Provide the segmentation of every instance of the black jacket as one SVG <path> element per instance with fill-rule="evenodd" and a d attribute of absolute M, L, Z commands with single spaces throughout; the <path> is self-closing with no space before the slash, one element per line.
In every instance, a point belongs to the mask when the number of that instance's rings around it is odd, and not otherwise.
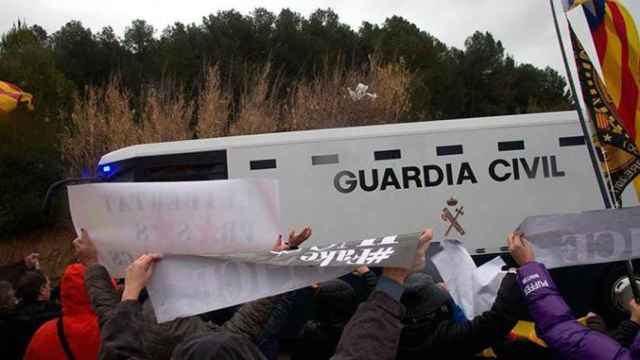
<path fill-rule="evenodd" d="M 505 337 L 515 325 L 520 318 L 526 317 L 526 306 L 513 274 L 507 274 L 502 283 L 496 299 L 492 308 L 471 320 L 456 322 L 451 319 L 439 322 L 431 329 L 413 329 L 407 328 L 403 332 L 397 359 L 440 358 L 453 356 L 459 358 L 471 357 L 489 347 L 504 340 Z"/>
<path fill-rule="evenodd" d="M 25 351 L 33 335 L 41 325 L 50 320 L 61 316 L 61 310 L 60 306 L 54 303 L 46 301 L 38 301 L 30 304 L 19 304 L 13 312 L 4 314 L 0 316 L 0 347 L 3 359 L 22 359 Z"/>

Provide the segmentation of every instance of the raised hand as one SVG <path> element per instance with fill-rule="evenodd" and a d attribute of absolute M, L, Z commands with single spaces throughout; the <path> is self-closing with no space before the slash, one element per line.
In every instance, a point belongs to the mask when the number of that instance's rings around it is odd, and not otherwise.
<path fill-rule="evenodd" d="M 97 250 L 88 233 L 85 229 L 81 229 L 80 236 L 73 240 L 73 243 L 76 259 L 77 257 L 78 261 L 86 266 L 89 266 L 98 262 Z"/>
<path fill-rule="evenodd" d="M 521 266 L 533 261 L 535 261 L 535 255 L 533 249 L 528 241 L 524 237 L 522 233 L 515 232 L 508 234 L 507 240 L 507 244 L 514 260 Z"/>
<path fill-rule="evenodd" d="M 123 292 L 122 299 L 123 301 L 128 300 L 136 300 L 144 287 L 145 287 L 153 272 L 153 264 L 157 261 L 161 259 L 161 256 L 157 254 L 147 254 L 142 255 L 128 266 L 125 278 L 125 288 Z"/>

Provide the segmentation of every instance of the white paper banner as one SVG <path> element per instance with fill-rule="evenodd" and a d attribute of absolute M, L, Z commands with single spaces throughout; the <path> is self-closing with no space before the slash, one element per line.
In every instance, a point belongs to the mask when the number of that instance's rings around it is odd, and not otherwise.
<path fill-rule="evenodd" d="M 153 277 L 147 287 L 158 322 L 162 322 L 215 310 L 282 293 L 310 285 L 316 281 L 320 282 L 330 280 L 351 272 L 354 268 L 334 267 L 280 266 L 229 261 L 203 257 L 169 256 L 161 260 L 154 269 Z"/>
<path fill-rule="evenodd" d="M 277 180 L 247 179 L 241 180 L 181 182 L 133 183 L 107 183 L 70 186 L 68 190 L 71 214 L 77 233 L 82 228 L 88 229 L 100 255 L 100 260 L 114 276 L 119 277 L 123 275 L 127 265 L 139 254 L 151 252 L 178 255 L 201 255 L 230 254 L 270 248 L 281 232 L 278 189 Z"/>

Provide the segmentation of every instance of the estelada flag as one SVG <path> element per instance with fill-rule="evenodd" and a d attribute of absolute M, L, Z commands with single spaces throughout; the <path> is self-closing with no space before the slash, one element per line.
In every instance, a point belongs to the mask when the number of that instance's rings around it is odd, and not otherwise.
<path fill-rule="evenodd" d="M 0 81 L 0 112 L 8 113 L 14 110 L 19 106 L 25 106 L 27 110 L 33 111 L 33 97 L 30 93 L 25 92 L 17 86 L 8 82 Z"/>
<path fill-rule="evenodd" d="M 621 195 L 626 187 L 640 172 L 640 153 L 635 143 L 629 134 L 628 128 L 621 118 L 612 99 L 594 67 L 588 55 L 570 26 L 572 44 L 584 100 L 588 111 L 595 128 L 596 144 L 602 152 L 604 159 L 603 167 L 610 180 L 610 188 L 615 199 L 620 204 Z"/>
<path fill-rule="evenodd" d="M 584 13 L 587 20 L 602 69 L 602 75 L 613 104 L 626 128 L 632 140 L 636 145 L 640 147 L 640 39 L 632 16 L 619 0 L 591 0 L 582 2 Z M 640 198 L 640 178 L 634 183 L 638 197 Z"/>

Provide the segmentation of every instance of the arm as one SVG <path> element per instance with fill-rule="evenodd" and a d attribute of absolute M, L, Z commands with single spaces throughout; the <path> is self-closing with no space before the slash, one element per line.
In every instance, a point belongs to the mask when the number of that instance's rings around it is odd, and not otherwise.
<path fill-rule="evenodd" d="M 544 265 L 536 262 L 532 247 L 521 233 L 511 233 L 507 240 L 510 251 L 514 259 L 520 266 L 517 279 L 528 306 L 530 315 L 536 324 L 538 334 L 560 358 L 569 359 L 632 359 L 632 355 L 640 354 L 637 350 L 629 350 L 623 347 L 609 336 L 587 328 L 577 322 L 557 289 Z M 640 342 L 638 342 L 638 349 L 640 349 Z"/>
<path fill-rule="evenodd" d="M 491 309 L 472 319 L 460 322 L 450 321 L 441 322 L 434 331 L 432 343 L 443 349 L 447 349 L 453 354 L 475 354 L 503 340 L 517 323 L 521 309 L 524 305 L 514 274 L 507 274 L 503 280 L 495 302 Z"/>
<path fill-rule="evenodd" d="M 122 295 L 122 301 L 113 309 L 101 328 L 101 334 L 102 344 L 100 352 L 100 360 L 137 359 L 146 359 L 141 335 L 144 331 L 144 318 L 141 305 L 137 300 L 142 290 L 152 275 L 153 263 L 161 258 L 157 254 L 141 256 L 128 266 L 125 281 L 125 288 Z"/>
<path fill-rule="evenodd" d="M 100 329 L 110 316 L 110 314 L 120 301 L 120 297 L 115 288 L 111 278 L 105 267 L 99 264 L 97 260 L 98 258 L 97 250 L 88 233 L 85 229 L 81 229 L 80 236 L 75 239 L 72 243 L 75 250 L 75 254 L 79 261 L 86 266 L 85 279 L 85 287 L 91 302 L 92 307 L 98 318 Z"/>
<path fill-rule="evenodd" d="M 139 335 L 143 333 L 143 319 L 141 305 L 135 300 L 126 300 L 119 303 L 113 310 L 110 316 L 101 327 L 101 335 L 102 339 L 100 359 L 105 360 L 136 359 L 147 359 L 143 350 L 142 337 Z"/>
<path fill-rule="evenodd" d="M 400 301 L 404 288 L 404 282 L 411 271 L 419 270 L 424 267 L 426 252 L 432 238 L 432 231 L 428 229 L 422 232 L 417 247 L 413 264 L 410 269 L 398 268 L 384 268 L 383 275 L 379 280 L 375 290 L 366 302 L 360 305 L 358 309 L 345 328 L 336 349 L 336 353 L 332 359 L 339 360 L 374 359 L 395 360 L 402 330 L 402 320 L 405 310 Z"/>
<path fill-rule="evenodd" d="M 569 308 L 560 295 L 548 272 L 542 264 L 535 262 L 529 262 L 520 268 L 518 275 L 518 281 L 523 292 L 531 315 L 539 331 L 540 337 L 554 350 L 559 353 L 561 358 L 572 359 L 632 359 L 630 350 L 624 348 L 609 336 L 587 328 L 578 323 L 573 316 Z"/>
<path fill-rule="evenodd" d="M 404 312 L 404 307 L 399 303 L 404 287 L 395 281 L 383 276 L 380 280 L 375 290 L 367 301 L 359 306 L 356 312 L 345 328 L 336 350 L 336 355 L 331 359 L 338 360 L 371 359 L 395 359 L 402 329 L 402 319 Z"/>
<path fill-rule="evenodd" d="M 113 285 L 112 281 L 106 269 L 102 265 L 94 264 L 87 268 L 85 275 L 85 287 L 90 299 L 92 307 L 98 318 L 99 324 L 101 328 L 109 318 L 111 313 L 120 302 L 120 297 Z"/>

